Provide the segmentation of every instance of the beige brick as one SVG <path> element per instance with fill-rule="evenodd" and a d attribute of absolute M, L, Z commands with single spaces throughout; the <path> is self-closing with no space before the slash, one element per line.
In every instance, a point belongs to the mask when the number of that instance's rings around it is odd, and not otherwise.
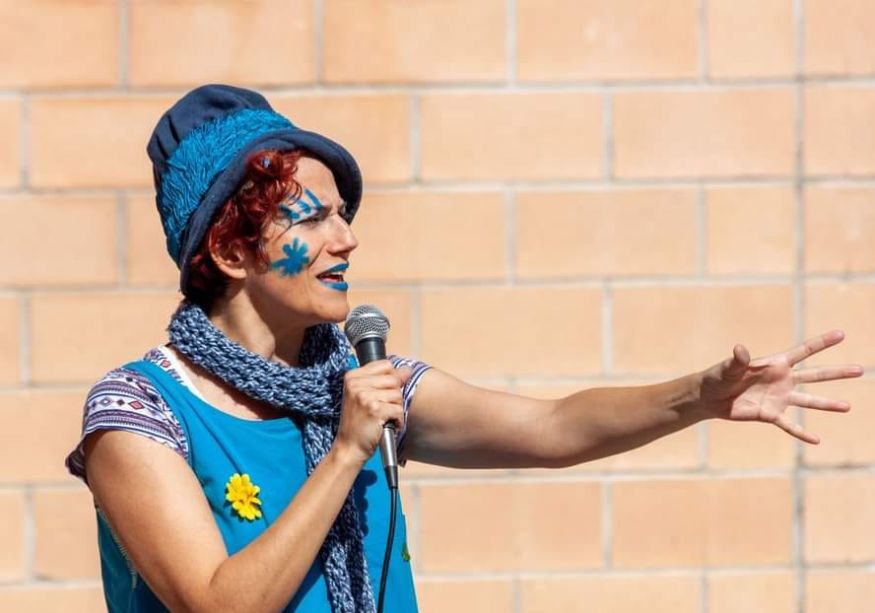
<path fill-rule="evenodd" d="M 856 187 L 830 187 L 810 186 L 805 193 L 806 202 L 805 213 L 805 268 L 807 272 L 875 272 L 875 253 L 870 242 L 875 234 L 875 189 Z"/>
<path fill-rule="evenodd" d="M 872 443 L 872 432 L 875 432 L 875 379 L 858 379 L 856 380 L 825 383 L 807 386 L 809 392 L 817 395 L 842 399 L 850 403 L 852 407 L 851 413 L 841 414 L 812 410 L 806 410 L 804 419 L 806 427 L 821 437 L 821 443 L 816 446 L 804 446 L 806 465 L 823 466 L 827 465 L 839 467 L 851 465 L 862 465 L 875 464 L 875 447 Z"/>
<path fill-rule="evenodd" d="M 846 337 L 841 344 L 814 356 L 807 361 L 808 365 L 851 363 L 861 364 L 867 367 L 875 366 L 875 320 L 872 315 L 875 310 L 875 285 L 846 283 L 839 284 L 825 283 L 812 283 L 805 290 L 805 333 L 808 338 L 835 328 L 844 329 Z"/>
<path fill-rule="evenodd" d="M 80 0 L 60 2 L 47 0 L 33 0 L 29 2 L 5 2 L 0 5 L 0 22 L 3 26 L 0 42 L 0 57 L 15 59 L 4 62 L 0 75 L 0 87 L 15 88 L 82 86 L 106 86 L 114 84 L 118 78 L 119 54 L 119 4 L 114 0 Z"/>
<path fill-rule="evenodd" d="M 598 177 L 602 169 L 602 103 L 600 95 L 589 93 L 481 93 L 424 94 L 421 101 L 422 177 L 428 180 L 475 180 L 496 179 L 519 180 L 582 179 Z"/>
<path fill-rule="evenodd" d="M 447 611 L 476 611 L 480 613 L 506 613 L 513 610 L 513 590 L 510 580 L 434 580 L 420 579 L 416 587 L 419 610 L 423 613 L 441 613 Z"/>
<path fill-rule="evenodd" d="M 580 469 L 613 472 L 668 470 L 672 469 L 681 470 L 688 470 L 697 467 L 699 463 L 698 454 L 699 440 L 697 430 L 692 427 L 656 440 L 642 447 L 581 465 Z"/>
<path fill-rule="evenodd" d="M 153 0 L 149 2 L 132 2 L 130 10 L 130 82 L 134 85 L 196 85 L 212 82 L 223 82 L 273 85 L 287 83 L 312 82 L 316 75 L 313 3 L 306 0 L 251 0 L 241 3 L 218 2 L 214 1 L 182 3 L 166 0 Z"/>
<path fill-rule="evenodd" d="M 36 587 L 12 587 L 0 588 L 0 609 L 9 613 L 27 613 L 35 611 L 46 612 L 83 613 L 97 613 L 106 611 L 106 607 L 103 592 L 101 586 L 82 587 L 52 586 L 45 583 Z"/>
<path fill-rule="evenodd" d="M 369 2 L 354 0 L 326 0 L 324 7 L 324 78 L 331 82 L 350 82 L 497 81 L 505 76 L 505 3 L 501 0 L 482 0 L 474 3 L 463 0 L 434 0 L 412 3 L 401 0 L 376 0 Z"/>
<path fill-rule="evenodd" d="M 34 572 L 41 577 L 49 579 L 63 579 L 96 578 L 100 576 L 100 566 L 97 542 L 96 517 L 91 493 L 85 487 L 74 490 L 37 490 L 33 495 L 34 521 L 36 533 L 34 555 Z"/>
<path fill-rule="evenodd" d="M 708 466 L 717 469 L 750 469 L 759 468 L 782 469 L 795 467 L 796 448 L 795 439 L 776 427 L 768 424 L 744 422 L 733 422 L 721 420 L 711 420 L 707 422 L 708 434 Z"/>
<path fill-rule="evenodd" d="M 836 611 L 853 611 L 861 613 L 875 613 L 875 571 L 863 569 L 815 569 L 807 570 L 805 592 L 806 613 L 832 613 Z"/>
<path fill-rule="evenodd" d="M 734 345 L 742 342 L 754 356 L 786 349 L 791 346 L 793 338 L 792 291 L 785 286 L 618 288 L 613 293 L 614 368 L 618 372 L 641 373 L 673 373 L 703 369 L 730 356 Z"/>
<path fill-rule="evenodd" d="M 668 3 L 651 0 L 598 0 L 590 2 L 563 0 L 546 5 L 536 0 L 521 0 L 518 4 L 517 22 L 518 34 L 518 71 L 520 78 L 527 80 L 594 79 L 637 79 L 688 78 L 696 76 L 698 68 L 697 33 L 697 3 L 693 0 L 684 0 Z"/>
<path fill-rule="evenodd" d="M 875 70 L 875 51 L 871 43 L 871 24 L 875 22 L 875 7 L 870 0 L 805 0 L 803 9 L 805 29 L 803 38 L 805 42 L 804 53 L 806 71 L 810 74 L 848 75 L 853 74 L 872 74 Z"/>
<path fill-rule="evenodd" d="M 0 449 L 0 465 L 4 466 L 0 483 L 66 482 L 72 480 L 64 466 L 64 459 L 77 443 L 81 432 L 82 408 L 85 392 L 23 391 L 0 394 L 0 422 L 7 431 L 16 432 L 15 436 L 7 437 Z"/>
<path fill-rule="evenodd" d="M 795 201 L 793 189 L 789 187 L 716 187 L 706 190 L 706 270 L 712 274 L 791 274 L 795 267 Z"/>
<path fill-rule="evenodd" d="M 167 286 L 174 289 L 179 285 L 179 270 L 166 249 L 166 241 L 157 209 L 154 194 L 129 195 L 126 200 L 126 218 L 124 243 L 127 249 L 127 282 L 133 285 L 152 285 Z"/>
<path fill-rule="evenodd" d="M 615 613 L 694 613 L 699 612 L 700 587 L 698 578 L 693 576 L 666 576 L 652 577 L 637 575 L 551 579 L 522 579 L 520 590 L 521 613 L 545 613 L 559 611 L 601 611 Z"/>
<path fill-rule="evenodd" d="M 560 484 L 537 484 L 521 483 L 421 486 L 420 506 L 421 510 L 420 568 L 424 572 L 456 572 L 534 570 L 542 571 L 593 568 L 601 565 L 601 488 L 597 483 L 564 482 Z M 567 521 L 544 521 L 545 517 L 567 517 Z"/>
<path fill-rule="evenodd" d="M 789 564 L 792 558 L 793 499 L 791 480 L 777 478 L 741 479 L 623 482 L 613 484 L 613 564 L 619 568 L 740 565 L 751 566 Z"/>
<path fill-rule="evenodd" d="M 21 174 L 20 135 L 21 121 L 20 102 L 12 97 L 5 99 L 0 99 L 0 130 L 5 136 L 0 142 L 0 187 L 17 187 L 21 181 Z"/>
<path fill-rule="evenodd" d="M 3 519 L 0 523 L 0 542 L 4 543 L 0 551 L 0 580 L 7 581 L 23 580 L 26 575 L 26 542 L 25 527 L 27 522 L 26 517 L 27 512 L 23 492 L 12 490 L 0 491 L 0 502 L 4 511 Z M 0 590 L 0 602 L 2 602 L 2 590 Z"/>
<path fill-rule="evenodd" d="M 460 376 L 496 376 L 531 375 L 576 376 L 601 370 L 601 292 L 595 289 L 539 288 L 471 288 L 424 291 L 421 298 L 421 329 L 423 358 L 430 363 Z"/>
<path fill-rule="evenodd" d="M 473 478 L 492 478 L 500 476 L 508 476 L 516 473 L 512 470 L 500 469 L 461 469 L 411 461 L 406 463 L 402 473 L 402 478 L 406 480 L 411 479 L 430 478 L 439 477 L 443 479 L 452 479 L 458 481 L 463 481 Z"/>
<path fill-rule="evenodd" d="M 351 307 L 362 304 L 374 304 L 383 311 L 389 320 L 391 326 L 387 339 L 387 352 L 406 357 L 417 358 L 413 355 L 412 326 L 412 294 L 410 290 L 402 289 L 357 289 L 355 281 L 351 279 L 349 297 Z"/>
<path fill-rule="evenodd" d="M 503 195 L 498 193 L 396 192 L 370 195 L 357 216 L 354 229 L 360 244 L 351 257 L 351 278 L 372 281 L 409 281 L 475 279 L 504 279 L 506 274 L 504 200 Z"/>
<path fill-rule="evenodd" d="M 0 349 L 0 385 L 13 385 L 19 383 L 21 374 L 19 361 L 20 357 L 21 329 L 19 300 L 14 297 L 0 297 Z"/>
<path fill-rule="evenodd" d="M 708 66 L 710 76 L 720 78 L 771 77 L 788 77 L 795 73 L 793 3 L 789 0 L 711 0 L 706 5 L 706 17 L 708 40 Z"/>
<path fill-rule="evenodd" d="M 616 94 L 614 116 L 614 158 L 616 175 L 620 177 L 676 177 L 761 175 L 790 175 L 794 167 L 794 102 L 792 89 L 744 89 L 712 91 L 623 92 Z"/>
<path fill-rule="evenodd" d="M 25 287 L 50 285 L 105 284 L 115 282 L 117 278 L 116 233 L 116 212 L 114 199 L 106 197 L 42 197 L 15 196 L 0 198 L 0 214 L 4 221 L 4 239 L 0 245 L 0 284 Z M 48 229 L 51 239 L 51 249 L 34 249 L 34 238 Z"/>
<path fill-rule="evenodd" d="M 708 613 L 747 613 L 758 611 L 773 613 L 795 613 L 797 609 L 795 602 L 795 578 L 793 572 L 781 571 L 779 572 L 714 574 L 708 575 Z"/>
<path fill-rule="evenodd" d="M 810 86 L 805 92 L 804 141 L 805 169 L 807 174 L 850 175 L 869 175 L 875 172 L 875 149 L 872 144 L 875 139 L 875 87 L 838 87 Z"/>
<path fill-rule="evenodd" d="M 807 476 L 804 490 L 804 519 L 803 536 L 805 560 L 810 563 L 831 563 L 835 562 L 850 563 L 875 561 L 875 524 L 871 521 L 875 513 L 875 475 L 864 473 L 824 473 Z"/>
<path fill-rule="evenodd" d="M 674 274 L 690 274 L 696 271 L 696 193 L 692 190 L 621 190 L 617 191 L 592 191 L 572 193 L 530 192 L 517 194 L 515 224 L 517 232 L 517 273 L 522 277 L 550 278 L 576 276 Z"/>
<path fill-rule="evenodd" d="M 38 383 L 53 382 L 68 382 L 89 383 L 95 381 L 107 371 L 121 365 L 126 361 L 139 359 L 147 350 L 164 341 L 167 336 L 164 331 L 179 298 L 175 293 L 144 293 L 37 294 L 33 296 L 31 316 L 32 333 L 31 364 L 33 380 Z"/>
<path fill-rule="evenodd" d="M 145 151 L 149 137 L 160 116 L 174 101 L 167 98 L 147 98 L 95 97 L 91 98 L 37 98 L 32 101 L 30 110 L 31 164 L 30 168 L 32 184 L 37 187 L 96 187 L 152 186 L 152 168 Z"/>
<path fill-rule="evenodd" d="M 344 94 L 340 95 L 315 95 L 288 97 L 271 97 L 271 103 L 277 111 L 285 115 L 298 126 L 321 133 L 339 142 L 353 154 L 360 166 L 366 184 L 378 184 L 401 183 L 409 180 L 411 174 L 410 115 L 410 102 L 408 96 L 401 94 Z"/>

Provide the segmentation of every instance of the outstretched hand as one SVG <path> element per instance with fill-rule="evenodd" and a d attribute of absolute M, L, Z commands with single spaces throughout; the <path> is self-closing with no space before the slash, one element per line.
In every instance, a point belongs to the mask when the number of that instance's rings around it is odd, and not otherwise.
<path fill-rule="evenodd" d="M 845 334 L 837 329 L 807 340 L 803 343 L 786 351 L 751 360 L 748 350 L 743 345 L 736 345 L 731 357 L 705 371 L 702 384 L 701 401 L 711 416 L 737 421 L 758 421 L 772 423 L 804 442 L 818 444 L 820 439 L 792 420 L 786 411 L 791 406 L 837 412 L 847 412 L 851 408 L 847 402 L 797 391 L 798 385 L 859 377 L 864 373 L 862 367 L 855 365 L 827 366 L 794 370 L 795 366 L 809 357 L 841 342 Z"/>

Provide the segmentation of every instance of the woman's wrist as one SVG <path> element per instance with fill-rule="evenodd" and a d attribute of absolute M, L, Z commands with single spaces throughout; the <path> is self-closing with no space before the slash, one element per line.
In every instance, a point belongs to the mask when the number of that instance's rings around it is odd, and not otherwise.
<path fill-rule="evenodd" d="M 326 457 L 337 464 L 341 469 L 354 469 L 357 473 L 369 459 L 363 455 L 360 450 L 354 448 L 354 447 L 339 440 L 335 441 Z"/>

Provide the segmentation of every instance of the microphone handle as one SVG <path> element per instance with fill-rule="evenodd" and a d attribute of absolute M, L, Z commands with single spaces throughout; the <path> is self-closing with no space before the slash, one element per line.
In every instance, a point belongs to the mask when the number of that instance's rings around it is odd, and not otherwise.
<path fill-rule="evenodd" d="M 387 422 L 383 427 L 383 431 L 379 445 L 384 470 L 390 489 L 398 489 L 398 465 L 396 445 L 396 430 L 393 422 Z M 363 366 L 373 361 L 386 359 L 385 340 L 378 337 L 363 338 L 355 345 L 355 349 L 359 364 Z"/>

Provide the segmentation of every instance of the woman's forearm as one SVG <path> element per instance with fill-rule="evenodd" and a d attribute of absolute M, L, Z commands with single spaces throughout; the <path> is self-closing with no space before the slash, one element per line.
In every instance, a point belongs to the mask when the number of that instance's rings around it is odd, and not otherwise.
<path fill-rule="evenodd" d="M 297 591 L 315 559 L 361 468 L 361 463 L 335 446 L 313 472 L 289 505 L 272 525 L 253 542 L 224 561 L 213 574 L 203 608 L 212 611 L 277 611 L 285 607 Z"/>
<path fill-rule="evenodd" d="M 632 449 L 699 422 L 708 416 L 700 402 L 701 374 L 693 374 L 670 381 L 647 386 L 587 389 L 557 401 L 548 419 L 546 431 L 548 440 L 544 447 L 547 464 L 553 466 L 567 466 L 611 455 Z"/>

